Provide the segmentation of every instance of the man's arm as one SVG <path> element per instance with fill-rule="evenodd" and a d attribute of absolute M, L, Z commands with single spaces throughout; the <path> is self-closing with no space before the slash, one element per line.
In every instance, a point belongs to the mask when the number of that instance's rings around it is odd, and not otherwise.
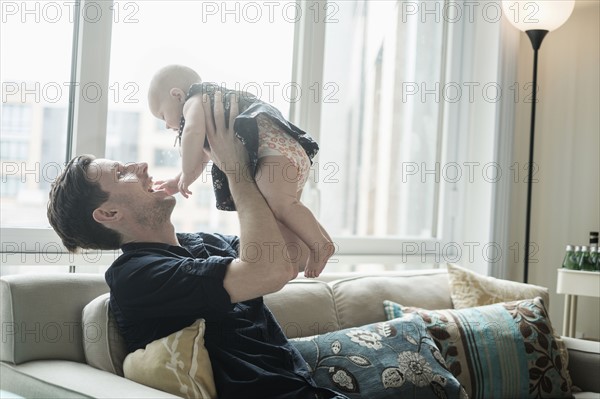
<path fill-rule="evenodd" d="M 238 113 L 237 101 L 232 101 L 229 125 L 229 129 L 225 129 L 224 112 L 220 91 L 215 96 L 215 126 L 208 122 L 206 134 L 211 148 L 213 161 L 227 176 L 230 188 L 238 214 L 240 226 L 239 258 L 230 264 L 224 280 L 224 286 L 231 298 L 231 302 L 238 302 L 258 297 L 277 291 L 297 275 L 298 271 L 291 263 L 285 247 L 285 243 L 271 210 L 257 187 L 253 176 L 249 176 L 248 159 L 247 151 L 235 136 L 233 130 L 234 120 Z M 211 121 L 210 101 L 203 101 L 206 120 Z"/>

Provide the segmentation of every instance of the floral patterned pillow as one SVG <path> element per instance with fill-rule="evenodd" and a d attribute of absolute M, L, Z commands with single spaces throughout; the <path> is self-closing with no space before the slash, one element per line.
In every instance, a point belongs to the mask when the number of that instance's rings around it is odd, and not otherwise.
<path fill-rule="evenodd" d="M 405 306 L 389 301 L 384 301 L 384 309 L 388 319 L 414 314 L 420 315 L 426 324 L 428 332 L 441 352 L 449 369 L 465 388 L 470 398 L 498 399 L 511 398 L 571 398 L 571 382 L 569 373 L 567 352 L 560 349 L 563 344 L 559 337 L 555 335 L 542 299 L 538 297 L 530 300 L 515 301 L 464 309 L 429 310 Z"/>
<path fill-rule="evenodd" d="M 317 384 L 345 394 L 351 398 L 467 398 L 466 393 L 458 381 L 446 368 L 440 353 L 429 335 L 422 319 L 414 314 L 397 319 L 356 328 L 351 328 L 317 336 L 290 340 L 300 352 L 306 361 Z"/>

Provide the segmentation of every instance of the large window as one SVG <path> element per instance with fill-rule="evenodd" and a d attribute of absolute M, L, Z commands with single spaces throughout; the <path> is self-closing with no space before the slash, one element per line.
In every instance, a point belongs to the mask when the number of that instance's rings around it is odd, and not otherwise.
<path fill-rule="evenodd" d="M 117 123 L 107 133 L 107 157 L 132 161 L 145 160 L 149 162 L 149 170 L 155 179 L 172 177 L 177 173 L 180 162 L 178 149 L 173 147 L 174 135 L 152 116 L 147 106 L 147 89 L 152 75 L 161 67 L 175 63 L 186 65 L 196 70 L 204 81 L 211 81 L 235 89 L 249 91 L 276 105 L 284 115 L 288 114 L 290 106 L 285 87 L 290 85 L 292 74 L 292 59 L 294 36 L 295 3 L 291 1 L 283 2 L 238 2 L 149 1 L 139 2 L 117 1 L 113 8 L 119 12 L 119 18 L 113 17 L 110 74 L 111 95 L 109 105 L 109 115 L 125 111 L 136 116 L 137 126 L 126 127 Z M 178 203 L 172 219 L 177 229 L 188 231 L 199 229 L 237 233 L 238 227 L 236 213 L 218 211 L 206 193 L 212 187 L 209 167 L 200 179 L 190 187 L 194 194 L 187 200 L 177 194 Z M 120 123 L 126 120 L 113 120 Z"/>
<path fill-rule="evenodd" d="M 414 14 L 408 15 L 401 2 L 389 1 L 334 2 L 337 22 L 326 24 L 326 33 L 320 138 L 321 150 L 317 179 L 321 194 L 321 218 L 335 236 L 385 236 L 431 238 L 436 237 L 438 197 L 437 180 L 433 177 L 423 180 L 422 168 L 432 168 L 441 158 L 441 103 L 431 96 L 423 102 L 420 91 L 426 89 L 433 90 L 443 79 L 444 22 Z"/>
<path fill-rule="evenodd" d="M 74 19 L 74 2 L 39 2 L 3 2 L 0 38 L 1 57 L 0 57 L 2 88 L 0 176 L 2 180 L 0 223 L 1 227 L 48 227 L 45 210 L 49 185 L 64 162 L 66 155 L 67 121 Z"/>
<path fill-rule="evenodd" d="M 2 227 L 46 227 L 45 207 L 50 181 L 65 160 L 82 151 L 127 162 L 147 161 L 154 180 L 176 175 L 180 162 L 178 150 L 173 147 L 173 134 L 147 110 L 147 88 L 154 71 L 173 62 L 195 68 L 204 80 L 255 93 L 293 119 L 298 109 L 318 108 L 317 125 L 307 129 L 319 142 L 321 148 L 303 198 L 338 242 L 352 243 L 341 247 L 341 254 L 386 254 L 390 264 L 407 264 L 402 243 L 407 241 L 440 242 L 441 230 L 454 211 L 443 199 L 443 183 L 434 173 L 444 158 L 448 132 L 443 123 L 445 103 L 434 94 L 444 82 L 448 25 L 444 18 L 423 18 L 423 13 L 407 13 L 406 6 L 442 8 L 444 1 L 413 2 L 364 0 L 349 1 L 219 2 L 167 1 L 81 1 L 78 6 L 21 2 L 3 16 L 2 31 Z M 237 233 L 237 215 L 215 210 L 209 171 L 193 185 L 191 199 L 179 198 L 173 220 L 179 231 L 205 230 Z M 78 82 L 73 109 L 73 143 L 69 137 L 68 82 L 76 65 Z M 76 62 L 71 59 L 74 14 L 82 16 L 77 33 Z M 324 48 L 322 56 L 306 56 L 320 45 Z M 413 244 L 412 255 L 431 249 Z M 19 245 L 7 248 L 3 234 L 3 251 L 20 249 Z M 414 263 L 431 263 L 418 256 Z M 315 72 L 319 81 L 308 79 Z M 298 87 L 306 88 L 300 95 Z"/>

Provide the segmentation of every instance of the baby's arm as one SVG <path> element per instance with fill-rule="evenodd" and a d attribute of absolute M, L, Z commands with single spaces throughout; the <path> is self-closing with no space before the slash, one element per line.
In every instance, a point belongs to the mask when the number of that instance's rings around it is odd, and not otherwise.
<path fill-rule="evenodd" d="M 154 190 L 159 191 L 161 190 L 164 191 L 169 195 L 176 194 L 179 190 L 178 186 L 181 174 L 181 172 L 174 177 L 164 180 L 158 180 L 153 184 L 155 185 Z"/>
<path fill-rule="evenodd" d="M 186 101 L 183 112 L 184 113 L 185 123 L 181 141 L 182 169 L 178 184 L 179 191 L 186 198 L 192 193 L 188 188 L 201 174 L 209 159 L 207 154 L 204 150 L 204 146 L 206 134 L 205 118 L 202 103 L 202 98 L 199 96 L 195 96 Z"/>

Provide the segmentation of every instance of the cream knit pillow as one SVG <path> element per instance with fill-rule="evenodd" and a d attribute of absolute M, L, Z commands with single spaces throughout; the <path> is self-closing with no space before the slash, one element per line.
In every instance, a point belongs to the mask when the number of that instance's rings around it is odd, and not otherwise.
<path fill-rule="evenodd" d="M 547 309 L 549 306 L 549 298 L 548 289 L 544 287 L 485 276 L 453 264 L 447 264 L 451 296 L 454 308 L 459 309 L 527 299 L 532 299 L 538 296 L 542 298 Z"/>

